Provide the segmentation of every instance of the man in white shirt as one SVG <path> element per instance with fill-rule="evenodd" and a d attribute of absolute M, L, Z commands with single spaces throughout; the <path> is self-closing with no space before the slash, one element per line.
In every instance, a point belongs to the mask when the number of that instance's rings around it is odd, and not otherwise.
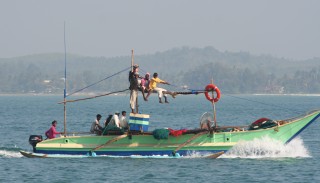
<path fill-rule="evenodd" d="M 102 131 L 102 127 L 100 126 L 100 122 L 99 122 L 102 116 L 99 114 L 96 115 L 96 120 L 93 122 L 92 123 L 91 127 L 90 132 L 93 133 L 100 135 Z"/>
<path fill-rule="evenodd" d="M 128 123 L 126 117 L 126 111 L 122 111 L 122 114 L 120 118 L 120 124 L 123 129 L 128 129 Z"/>
<path fill-rule="evenodd" d="M 121 128 L 120 124 L 119 115 L 120 113 L 117 111 L 116 111 L 109 123 L 109 125 L 113 125 L 119 128 Z"/>

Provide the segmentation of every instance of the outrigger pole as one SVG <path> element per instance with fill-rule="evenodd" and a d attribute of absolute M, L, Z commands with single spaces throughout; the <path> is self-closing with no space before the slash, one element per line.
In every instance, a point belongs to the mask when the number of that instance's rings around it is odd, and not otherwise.
<path fill-rule="evenodd" d="M 66 46 L 65 31 L 65 21 L 64 24 L 64 43 L 65 59 L 65 65 L 64 80 L 64 136 L 66 137 L 67 132 L 66 125 L 66 92 L 67 94 L 66 89 L 67 78 L 66 73 Z"/>

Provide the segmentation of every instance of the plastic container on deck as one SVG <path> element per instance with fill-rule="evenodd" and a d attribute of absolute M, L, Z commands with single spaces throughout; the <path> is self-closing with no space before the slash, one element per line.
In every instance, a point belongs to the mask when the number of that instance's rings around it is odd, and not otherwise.
<path fill-rule="evenodd" d="M 148 131 L 149 123 L 149 121 L 150 115 L 146 114 L 136 114 L 130 113 L 129 124 L 130 130 L 133 131 Z"/>

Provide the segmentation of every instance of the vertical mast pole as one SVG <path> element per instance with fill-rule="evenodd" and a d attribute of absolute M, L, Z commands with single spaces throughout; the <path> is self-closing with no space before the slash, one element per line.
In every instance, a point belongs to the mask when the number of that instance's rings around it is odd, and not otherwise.
<path fill-rule="evenodd" d="M 213 99 L 212 102 L 213 110 L 214 118 L 214 122 L 215 130 L 217 128 L 216 113 L 215 103 Z M 213 77 L 211 80 L 211 84 L 213 84 Z M 212 91 L 212 96 L 214 96 L 214 91 Z"/>
<path fill-rule="evenodd" d="M 133 72 L 134 58 L 133 59 L 134 55 L 134 51 L 132 48 L 131 53 L 131 72 Z"/>
<path fill-rule="evenodd" d="M 65 59 L 65 64 L 64 79 L 64 136 L 66 136 L 67 129 L 66 128 L 66 92 L 67 94 L 66 89 L 67 82 L 66 69 L 67 71 L 66 64 L 66 46 L 65 31 L 65 21 L 64 24 L 64 43 Z"/>

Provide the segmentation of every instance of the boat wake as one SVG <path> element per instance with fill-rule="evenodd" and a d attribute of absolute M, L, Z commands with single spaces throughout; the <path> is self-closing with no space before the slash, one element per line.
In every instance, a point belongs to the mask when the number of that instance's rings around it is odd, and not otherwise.
<path fill-rule="evenodd" d="M 308 151 L 304 145 L 302 139 L 298 137 L 293 140 L 288 144 L 285 145 L 278 141 L 265 136 L 264 138 L 260 139 L 255 139 L 252 141 L 246 141 L 240 142 L 236 145 L 233 148 L 219 158 L 247 158 L 251 159 L 268 158 L 307 158 L 311 157 Z"/>
<path fill-rule="evenodd" d="M 6 149 L 0 148 L 0 158 L 19 158 L 24 157 L 20 154 L 19 149 Z"/>

